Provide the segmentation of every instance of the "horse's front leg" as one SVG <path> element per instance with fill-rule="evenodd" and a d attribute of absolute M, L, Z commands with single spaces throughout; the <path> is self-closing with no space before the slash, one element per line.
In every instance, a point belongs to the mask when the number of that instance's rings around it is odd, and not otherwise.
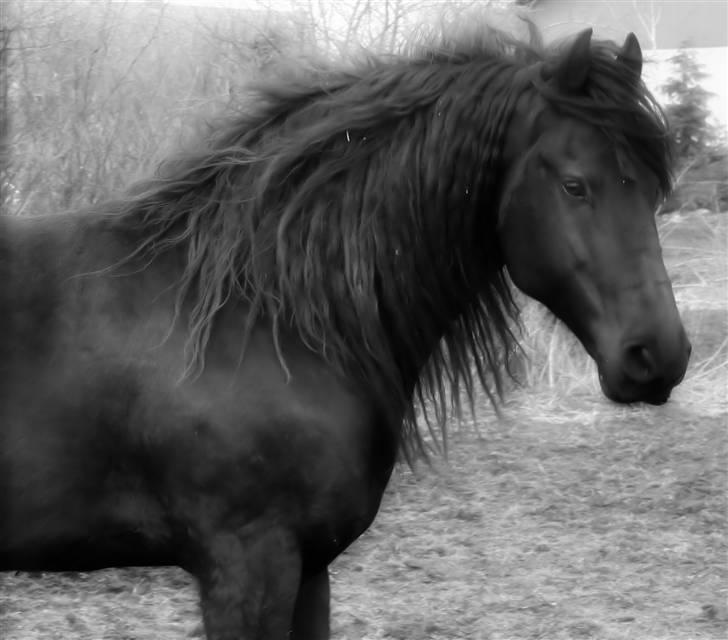
<path fill-rule="evenodd" d="M 205 559 L 196 573 L 199 581 L 202 613 L 207 640 L 289 640 L 294 610 L 301 577 L 301 556 L 293 535 L 280 528 L 268 528 L 254 532 L 220 532 L 205 542 Z"/>
<path fill-rule="evenodd" d="M 302 578 L 295 606 L 291 640 L 329 640 L 330 635 L 330 593 L 328 569 L 326 567 L 319 572 Z"/>

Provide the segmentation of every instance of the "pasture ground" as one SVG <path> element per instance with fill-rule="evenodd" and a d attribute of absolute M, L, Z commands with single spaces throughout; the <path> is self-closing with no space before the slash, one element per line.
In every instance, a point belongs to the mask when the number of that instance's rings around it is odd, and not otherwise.
<path fill-rule="evenodd" d="M 431 467 L 397 468 L 374 526 L 332 566 L 332 637 L 337 640 L 482 640 L 561 639 L 720 640 L 728 639 L 728 532 L 726 526 L 728 483 L 728 270 L 726 247 L 728 216 L 695 214 L 661 220 L 665 255 L 695 353 L 685 382 L 665 407 L 619 407 L 601 398 L 589 364 L 558 329 L 544 336 L 538 310 L 525 312 L 526 350 L 532 358 L 526 375 L 532 386 L 510 392 L 498 418 L 483 399 L 475 423 L 468 419 L 452 429 L 447 459 L 435 458 Z M 203 637 L 192 580 L 181 570 L 141 568 L 74 574 L 0 574 L 0 638 L 11 640 L 83 639 L 148 640 Z"/>

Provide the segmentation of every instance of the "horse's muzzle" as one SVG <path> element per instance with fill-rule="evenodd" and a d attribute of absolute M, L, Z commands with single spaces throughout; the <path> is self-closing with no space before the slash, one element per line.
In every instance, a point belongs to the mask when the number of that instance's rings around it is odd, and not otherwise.
<path fill-rule="evenodd" d="M 672 391 L 684 378 L 692 348 L 684 331 L 681 327 L 674 339 L 668 341 L 655 339 L 629 340 L 624 342 L 616 358 L 608 360 L 600 364 L 600 383 L 605 396 L 616 402 L 623 403 L 644 402 L 655 405 L 660 405 L 667 402 Z"/>

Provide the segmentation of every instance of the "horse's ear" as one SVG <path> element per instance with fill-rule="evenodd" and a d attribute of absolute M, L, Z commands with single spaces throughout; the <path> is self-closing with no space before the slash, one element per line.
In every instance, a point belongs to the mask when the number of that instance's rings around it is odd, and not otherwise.
<path fill-rule="evenodd" d="M 635 34 L 630 32 L 627 36 L 623 45 L 617 55 L 617 59 L 633 72 L 634 77 L 639 78 L 641 74 L 643 59 L 641 47 Z"/>
<path fill-rule="evenodd" d="M 591 64 L 591 56 L 590 47 L 593 30 L 589 28 L 579 33 L 561 59 L 557 62 L 544 68 L 542 76 L 547 80 L 553 80 L 561 92 L 568 93 L 577 93 L 581 92 L 587 80 Z"/>

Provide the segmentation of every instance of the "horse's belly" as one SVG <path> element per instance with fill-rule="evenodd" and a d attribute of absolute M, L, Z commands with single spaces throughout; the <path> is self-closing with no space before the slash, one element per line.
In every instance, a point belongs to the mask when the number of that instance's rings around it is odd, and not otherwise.
<path fill-rule="evenodd" d="M 20 402 L 6 398 L 0 427 L 0 570 L 78 570 L 114 566 L 175 563 L 170 553 L 169 534 L 161 505 L 146 480 L 145 461 L 130 448 L 127 425 L 115 425 L 103 419 L 105 411 L 89 397 L 86 402 L 57 403 L 51 394 L 38 394 L 46 401 L 31 403 L 23 395 Z M 70 388 L 65 396 L 75 396 Z"/>
<path fill-rule="evenodd" d="M 55 469 L 46 469 L 35 478 L 45 478 L 40 482 L 34 482 L 31 468 L 14 474 L 25 476 L 13 479 L 13 493 L 2 498 L 2 523 L 0 527 L 0 570 L 88 570 L 112 566 L 176 564 L 176 560 L 161 510 L 154 497 L 138 492 L 109 491 L 104 488 L 104 478 L 85 477 L 82 484 L 76 470 L 59 469 L 57 463 Z M 55 483 L 45 482 L 51 476 L 55 477 Z"/>
<path fill-rule="evenodd" d="M 41 571 L 87 571 L 111 567 L 140 566 L 167 566 L 179 564 L 179 558 L 171 552 L 171 547 L 158 544 L 151 544 L 149 538 L 143 533 L 129 529 L 119 530 L 109 527 L 97 530 L 72 528 L 66 522 L 56 530 L 50 528 L 42 536 L 34 536 L 21 525 L 8 546 L 0 548 L 0 570 Z"/>

